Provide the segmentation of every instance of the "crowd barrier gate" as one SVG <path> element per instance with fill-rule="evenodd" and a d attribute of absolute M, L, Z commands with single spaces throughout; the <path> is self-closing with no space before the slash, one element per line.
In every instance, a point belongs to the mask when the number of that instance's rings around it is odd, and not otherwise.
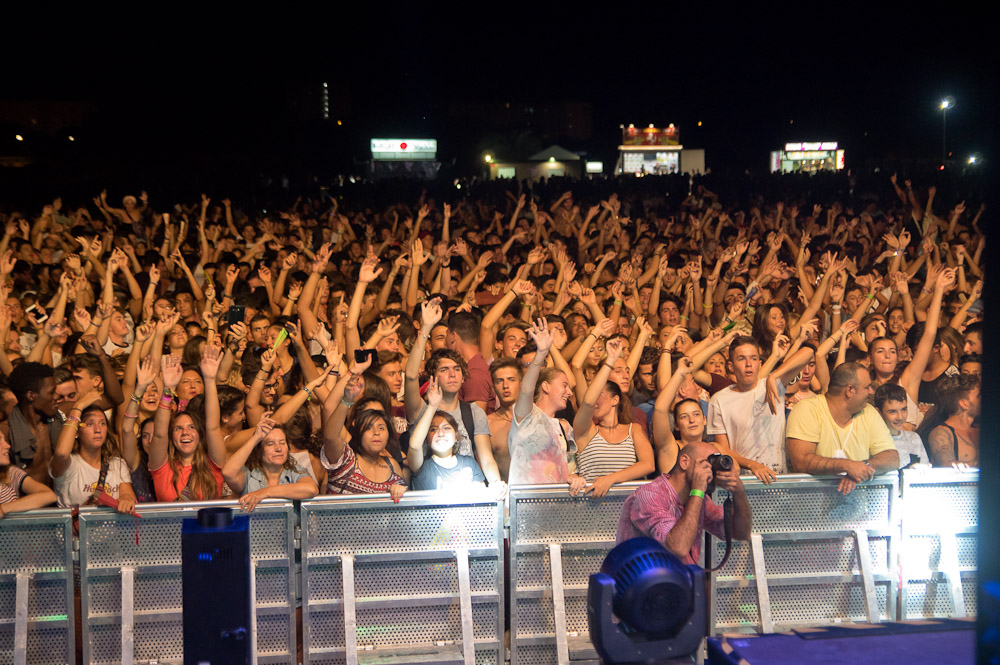
<path fill-rule="evenodd" d="M 72 517 L 68 509 L 41 509 L 26 513 L 9 514 L 0 521 L 0 661 L 17 665 L 45 665 L 75 662 L 75 632 Z"/>
<path fill-rule="evenodd" d="M 301 503 L 302 614 L 304 663 L 324 663 L 443 663 L 458 665 L 503 665 L 504 657 L 503 503 L 458 497 L 443 505 L 441 493 L 409 492 L 398 506 L 383 497 L 351 495 L 321 497 Z"/>
<path fill-rule="evenodd" d="M 943 617 L 959 618 L 976 615 L 976 582 L 978 507 L 978 470 L 962 471 L 942 468 L 925 470 L 903 470 L 902 475 L 902 568 L 901 614 L 904 619 Z"/>
<path fill-rule="evenodd" d="M 83 657 L 84 663 L 180 663 L 183 655 L 181 555 L 182 520 L 195 518 L 200 508 L 221 506 L 239 509 L 235 500 L 144 504 L 137 507 L 141 520 L 100 508 L 82 507 L 79 516 L 79 548 Z M 296 659 L 295 505 L 289 500 L 264 500 L 249 514 L 251 547 L 251 596 L 257 599 L 251 614 L 250 638 L 256 663 L 290 663 Z"/>

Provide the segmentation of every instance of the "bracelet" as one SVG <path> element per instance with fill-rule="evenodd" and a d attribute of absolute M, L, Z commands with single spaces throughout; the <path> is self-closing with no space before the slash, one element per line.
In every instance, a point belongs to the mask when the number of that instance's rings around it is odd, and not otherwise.
<path fill-rule="evenodd" d="M 699 497 L 704 499 L 705 495 L 705 492 L 701 490 L 695 489 L 691 489 L 689 493 L 689 496 L 694 497 Z"/>
<path fill-rule="evenodd" d="M 614 304 L 621 305 L 623 305 L 623 301 L 618 299 L 614 299 Z"/>
<path fill-rule="evenodd" d="M 350 408 L 356 402 L 349 402 L 347 401 L 342 397 L 340 401 L 341 403 L 342 404 Z"/>
<path fill-rule="evenodd" d="M 64 423 L 64 425 L 73 424 L 79 426 L 81 422 L 80 417 L 74 416 L 69 416 Z"/>
<path fill-rule="evenodd" d="M 679 318 L 683 320 L 689 320 L 689 317 L 681 314 Z"/>
<path fill-rule="evenodd" d="M 172 397 L 176 396 L 176 392 L 172 389 L 168 387 L 164 387 L 163 391 L 163 395 Z"/>
<path fill-rule="evenodd" d="M 307 396 L 306 400 L 307 402 L 311 401 L 312 397 L 312 391 L 307 387 L 303 387 L 303 389 Z"/>
<path fill-rule="evenodd" d="M 869 294 L 865 296 L 867 299 L 872 300 L 875 298 L 874 294 Z"/>
<path fill-rule="evenodd" d="M 138 404 L 142 401 L 142 396 L 134 393 L 130 397 L 130 401 L 134 402 Z"/>
<path fill-rule="evenodd" d="M 610 364 L 606 363 L 604 363 L 604 366 L 612 370 L 614 370 L 614 366 Z"/>
<path fill-rule="evenodd" d="M 833 305 L 832 308 L 831 308 L 833 312 L 839 312 L 842 310 L 842 306 L 840 305 Z"/>
<path fill-rule="evenodd" d="M 72 414 L 74 410 L 75 411 L 79 411 L 82 415 L 82 409 L 79 407 L 75 407 L 71 408 L 69 413 Z"/>
<path fill-rule="evenodd" d="M 592 335 L 595 339 L 599 339 L 599 335 L 598 335 L 592 331 L 589 334 L 588 332 L 588 337 Z"/>

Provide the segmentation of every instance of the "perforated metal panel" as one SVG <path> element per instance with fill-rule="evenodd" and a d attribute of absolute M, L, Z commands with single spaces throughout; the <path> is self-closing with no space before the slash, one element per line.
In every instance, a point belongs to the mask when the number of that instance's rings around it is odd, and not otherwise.
<path fill-rule="evenodd" d="M 83 508 L 80 514 L 80 557 L 84 661 L 96 663 L 119 663 L 121 656 L 122 567 L 134 567 L 134 655 L 137 660 L 175 661 L 183 657 L 181 550 L 182 520 L 194 518 L 200 508 L 221 506 L 239 509 L 235 501 L 143 504 L 140 520 L 95 508 Z M 257 651 L 260 662 L 286 662 L 295 657 L 297 626 L 295 619 L 294 533 L 296 518 L 293 504 L 289 501 L 267 500 L 250 513 L 251 560 L 256 561 Z"/>
<path fill-rule="evenodd" d="M 761 561 L 756 561 L 749 543 L 734 543 L 730 561 L 716 574 L 712 633 L 726 631 L 757 632 L 817 624 L 868 619 L 864 567 L 869 573 L 873 620 L 884 620 L 895 616 L 895 598 L 891 588 L 894 577 L 895 505 L 898 485 L 895 473 L 860 484 L 847 497 L 836 491 L 841 479 L 804 476 L 783 476 L 769 486 L 751 479 L 743 479 L 752 513 L 752 531 L 761 535 Z M 721 560 L 725 547 L 724 541 L 713 539 L 713 562 Z M 859 560 L 856 532 L 862 532 L 861 546 L 868 545 L 863 568 Z M 766 586 L 766 609 L 761 612 L 759 584 Z M 729 494 L 719 490 L 716 499 L 720 505 Z"/>
<path fill-rule="evenodd" d="M 397 504 L 378 496 L 328 496 L 301 503 L 302 530 L 303 639 L 305 663 L 344 662 L 346 644 L 343 557 L 352 557 L 354 593 L 352 599 L 359 652 L 389 653 L 398 649 L 462 643 L 461 597 L 457 552 L 468 552 L 472 627 L 476 663 L 497 664 L 503 661 L 503 504 L 475 501 L 442 503 L 440 493 L 410 492 Z"/>
<path fill-rule="evenodd" d="M 965 616 L 974 616 L 976 612 L 976 580 L 978 516 L 978 470 L 960 471 L 950 469 L 906 470 L 902 472 L 902 545 L 901 549 L 902 585 L 901 606 L 904 618 L 956 617 L 963 606 Z"/>
<path fill-rule="evenodd" d="M 556 662 L 556 629 L 549 543 L 561 545 L 562 584 L 566 618 L 565 631 L 567 638 L 587 637 L 589 632 L 586 608 L 586 592 L 590 575 L 598 571 L 605 556 L 615 545 L 618 524 L 625 500 L 641 483 L 627 483 L 613 487 L 604 498 L 570 497 L 565 486 L 517 487 L 510 492 L 510 563 L 511 615 L 510 640 L 512 664 L 548 664 Z"/>
<path fill-rule="evenodd" d="M 72 545 L 72 527 L 70 511 L 62 509 L 41 509 L 25 513 L 15 513 L 0 520 L 0 662 L 13 662 L 18 572 L 27 576 L 27 609 L 26 662 L 35 664 L 75 663 Z"/>

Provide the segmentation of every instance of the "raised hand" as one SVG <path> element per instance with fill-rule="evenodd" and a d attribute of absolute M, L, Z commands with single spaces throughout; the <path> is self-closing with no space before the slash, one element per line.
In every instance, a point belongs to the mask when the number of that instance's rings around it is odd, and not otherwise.
<path fill-rule="evenodd" d="M 618 359 L 620 358 L 624 348 L 624 341 L 620 338 L 617 338 L 610 340 L 606 343 L 607 363 L 608 364 L 613 366 Z"/>
<path fill-rule="evenodd" d="M 364 260 L 361 266 L 359 276 L 359 280 L 361 283 L 368 284 L 372 282 L 381 274 L 383 269 L 379 268 L 376 270 L 379 260 L 373 257 L 369 257 Z"/>
<path fill-rule="evenodd" d="M 180 357 L 167 354 L 161 358 L 162 374 L 165 388 L 174 391 L 179 383 L 183 373 L 183 369 Z"/>
<path fill-rule="evenodd" d="M 539 353 L 545 353 L 550 349 L 553 343 L 553 336 L 548 326 L 546 319 L 540 317 L 528 331 L 529 335 L 535 342 Z"/>
<path fill-rule="evenodd" d="M 429 380 L 425 397 L 428 405 L 436 410 L 440 405 L 443 398 L 442 392 L 436 377 L 432 376 Z"/>
<path fill-rule="evenodd" d="M 211 381 L 215 381 L 221 360 L 221 350 L 217 347 L 211 344 L 206 344 L 203 351 L 200 366 L 203 377 L 206 382 Z"/>
<path fill-rule="evenodd" d="M 435 298 L 421 304 L 421 319 L 422 323 L 421 330 L 426 332 L 428 336 L 431 330 L 441 319 L 443 315 L 440 298 Z"/>
<path fill-rule="evenodd" d="M 136 382 L 136 387 L 141 386 L 144 388 L 153 382 L 158 372 L 158 368 L 153 365 L 152 356 L 145 356 L 139 363 L 137 367 Z"/>

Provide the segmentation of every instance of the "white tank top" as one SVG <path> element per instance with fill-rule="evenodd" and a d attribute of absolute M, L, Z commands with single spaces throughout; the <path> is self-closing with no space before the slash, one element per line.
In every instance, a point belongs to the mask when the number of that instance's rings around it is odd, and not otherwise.
<path fill-rule="evenodd" d="M 632 434 L 632 424 L 630 424 L 626 437 L 621 442 L 609 442 L 604 438 L 599 430 L 581 452 L 577 454 L 578 473 L 589 483 L 599 477 L 620 471 L 636 463 L 637 461 Z"/>

